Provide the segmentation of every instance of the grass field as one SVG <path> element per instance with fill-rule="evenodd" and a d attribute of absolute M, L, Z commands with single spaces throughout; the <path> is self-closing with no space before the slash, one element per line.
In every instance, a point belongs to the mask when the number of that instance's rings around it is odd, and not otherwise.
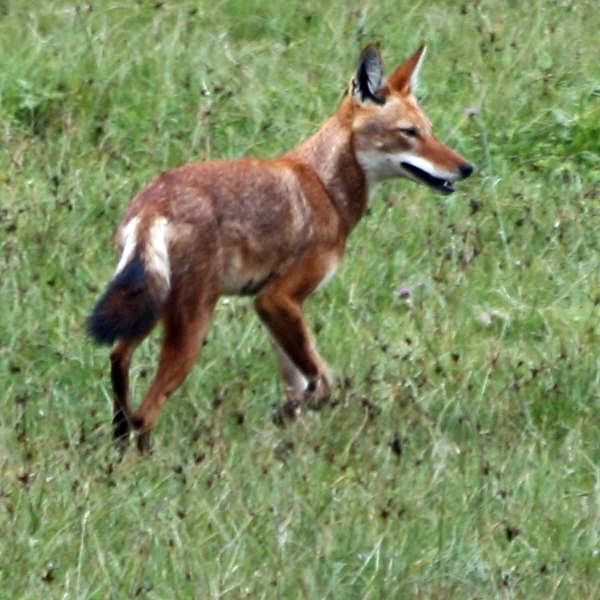
<path fill-rule="evenodd" d="M 580 0 L 394 2 L 390 0 L 338 1 L 68 1 L 2 0 L 0 4 L 0 265 L 0 598 L 600 598 L 600 71 L 597 2 Z M 111 443 L 108 350 L 95 347 L 85 335 L 85 317 L 117 265 L 112 244 L 114 229 L 130 197 L 157 171 L 197 158 L 275 155 L 307 137 L 337 108 L 363 45 L 378 39 L 390 69 L 426 40 L 430 50 L 422 75 L 421 100 L 442 139 L 478 165 L 478 173 L 447 199 L 407 181 L 379 187 L 368 215 L 356 229 L 338 276 L 306 305 L 321 350 L 338 376 L 333 405 L 279 429 L 271 419 L 282 392 L 267 339 L 248 299 L 222 301 L 197 368 L 163 411 L 151 456 L 141 457 L 132 449 L 121 461 Z M 132 377 L 137 401 L 154 371 L 156 335 L 137 352 Z"/>

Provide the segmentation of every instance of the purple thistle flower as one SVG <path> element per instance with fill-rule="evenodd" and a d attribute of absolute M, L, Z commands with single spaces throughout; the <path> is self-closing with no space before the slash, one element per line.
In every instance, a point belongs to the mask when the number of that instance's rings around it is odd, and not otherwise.
<path fill-rule="evenodd" d="M 406 287 L 399 287 L 396 291 L 396 295 L 400 298 L 409 298 L 412 294 L 412 292 L 410 288 Z"/>

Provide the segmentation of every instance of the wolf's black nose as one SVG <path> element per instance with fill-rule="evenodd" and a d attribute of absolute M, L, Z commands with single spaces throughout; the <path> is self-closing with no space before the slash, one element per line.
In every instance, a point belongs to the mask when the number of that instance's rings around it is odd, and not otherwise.
<path fill-rule="evenodd" d="M 473 173 L 474 169 L 473 165 L 469 163 L 463 163 L 459 168 L 462 178 L 466 178 L 470 176 Z"/>

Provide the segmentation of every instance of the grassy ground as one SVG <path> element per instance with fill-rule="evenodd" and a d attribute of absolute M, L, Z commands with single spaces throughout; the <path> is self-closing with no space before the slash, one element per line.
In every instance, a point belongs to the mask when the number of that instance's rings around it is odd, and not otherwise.
<path fill-rule="evenodd" d="M 0 2 L 0 175 L 2 182 L 0 209 L 0 596 L 4 598 L 600 598 L 600 380 L 598 305 L 600 301 L 600 74 L 597 5 L 592 0 L 513 2 L 271 1 L 64 1 L 4 0 Z M 382 186 L 352 239 L 342 270 L 307 306 L 321 349 L 339 376 L 334 405 L 280 430 L 270 420 L 281 391 L 266 338 L 246 299 L 221 303 L 199 366 L 165 409 L 156 433 L 154 455 L 140 459 L 133 450 L 120 462 L 110 443 L 111 402 L 106 349 L 94 347 L 85 336 L 85 316 L 114 269 L 112 232 L 130 196 L 155 172 L 197 157 L 269 156 L 296 145 L 336 109 L 363 44 L 379 39 L 390 68 L 426 40 L 431 48 L 423 74 L 423 102 L 441 138 L 479 165 L 478 173 L 448 199 L 405 181 Z M 132 383 L 138 400 L 152 375 L 156 351 L 155 337 L 136 354 Z M 399 286 L 412 289 L 409 299 L 397 296 Z"/>

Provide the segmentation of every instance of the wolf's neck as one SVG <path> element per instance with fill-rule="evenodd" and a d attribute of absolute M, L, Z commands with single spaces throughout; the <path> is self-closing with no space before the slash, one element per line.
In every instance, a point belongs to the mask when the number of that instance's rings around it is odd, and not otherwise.
<path fill-rule="evenodd" d="M 364 173 L 356 158 L 352 141 L 352 131 L 348 125 L 349 121 L 345 116 L 350 107 L 345 102 L 337 113 L 328 119 L 316 133 L 289 153 L 287 158 L 306 165 L 318 175 L 347 229 L 347 234 L 353 228 L 366 210 L 368 202 L 368 187 Z"/>

